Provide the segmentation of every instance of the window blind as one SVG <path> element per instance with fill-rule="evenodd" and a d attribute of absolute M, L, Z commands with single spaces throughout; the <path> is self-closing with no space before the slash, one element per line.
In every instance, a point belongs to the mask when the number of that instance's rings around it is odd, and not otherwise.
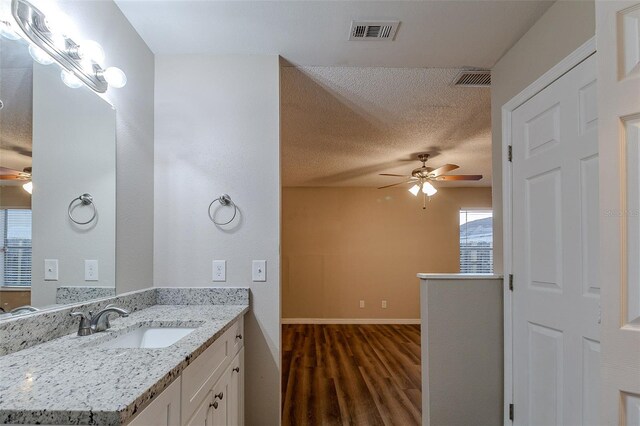
<path fill-rule="evenodd" d="M 460 272 L 465 273 L 493 273 L 493 238 L 492 211 L 488 210 L 460 210 Z"/>
<path fill-rule="evenodd" d="M 1 241 L 0 252 L 2 267 L 2 280 L 1 284 L 5 286 L 31 286 L 32 255 L 32 234 L 31 229 L 32 219 L 31 210 L 21 209 L 0 209 L 0 233 Z"/>

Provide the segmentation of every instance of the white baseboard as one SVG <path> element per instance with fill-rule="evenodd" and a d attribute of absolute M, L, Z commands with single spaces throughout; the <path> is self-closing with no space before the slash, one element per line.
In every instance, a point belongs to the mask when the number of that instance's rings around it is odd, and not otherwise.
<path fill-rule="evenodd" d="M 281 318 L 281 324 L 420 324 L 421 320 L 409 318 L 407 319 L 394 319 L 372 318 L 349 318 L 345 319 L 341 318 Z"/>

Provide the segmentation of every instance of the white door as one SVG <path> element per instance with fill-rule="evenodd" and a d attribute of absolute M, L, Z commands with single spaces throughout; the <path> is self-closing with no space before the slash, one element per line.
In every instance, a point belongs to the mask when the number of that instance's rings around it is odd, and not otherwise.
<path fill-rule="evenodd" d="M 598 99 L 600 111 L 599 134 L 601 160 L 600 185 L 602 274 L 602 378 L 602 425 L 640 425 L 640 170 L 640 2 L 596 1 L 596 31 L 598 54 Z"/>
<path fill-rule="evenodd" d="M 598 163 L 596 65 L 595 57 L 591 56 L 516 109 L 512 114 L 513 190 L 513 357 L 514 424 L 537 426 L 560 425 L 599 425 L 600 358 L 599 305 L 600 293 L 598 259 L 599 244 L 598 219 Z"/>

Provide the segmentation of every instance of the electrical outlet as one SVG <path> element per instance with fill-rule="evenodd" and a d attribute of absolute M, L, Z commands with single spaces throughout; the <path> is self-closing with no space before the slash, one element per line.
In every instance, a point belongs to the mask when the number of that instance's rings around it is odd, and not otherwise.
<path fill-rule="evenodd" d="M 382 300 L 381 303 L 381 307 L 382 309 L 386 309 L 387 307 L 387 300 Z"/>
<path fill-rule="evenodd" d="M 360 308 L 364 308 L 365 306 L 365 302 L 364 300 L 360 300 L 359 302 L 359 306 Z"/>
<path fill-rule="evenodd" d="M 98 281 L 99 279 L 98 268 L 98 260 L 85 260 L 85 281 Z"/>
<path fill-rule="evenodd" d="M 254 260 L 252 263 L 252 281 L 257 282 L 266 282 L 266 260 Z"/>
<path fill-rule="evenodd" d="M 47 281 L 58 281 L 58 259 L 45 259 L 44 262 L 45 269 L 44 280 Z"/>
<path fill-rule="evenodd" d="M 217 282 L 226 282 L 226 260 L 212 260 L 212 281 Z"/>

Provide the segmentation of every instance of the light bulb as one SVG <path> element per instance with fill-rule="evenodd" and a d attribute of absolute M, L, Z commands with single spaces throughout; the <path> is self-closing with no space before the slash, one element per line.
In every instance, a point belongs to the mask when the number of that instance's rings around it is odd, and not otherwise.
<path fill-rule="evenodd" d="M 63 35 L 57 34 L 51 34 L 50 38 L 52 42 L 57 49 L 61 51 L 66 51 L 67 49 L 67 39 Z"/>
<path fill-rule="evenodd" d="M 70 37 L 77 33 L 75 25 L 71 19 L 67 16 L 57 10 L 49 10 L 45 12 L 45 18 L 44 23 L 46 28 L 50 33 L 55 34 L 59 34 Z"/>
<path fill-rule="evenodd" d="M 407 191 L 411 192 L 414 196 L 418 196 L 417 195 L 420 189 L 420 186 L 416 184 Z"/>
<path fill-rule="evenodd" d="M 22 187 L 27 193 L 32 194 L 33 186 L 32 180 L 22 185 Z"/>
<path fill-rule="evenodd" d="M 102 75 L 105 81 L 111 86 L 115 88 L 121 88 L 125 86 L 127 82 L 126 74 L 120 69 L 116 67 L 110 67 L 104 70 Z"/>
<path fill-rule="evenodd" d="M 104 62 L 105 58 L 105 53 L 101 45 L 95 41 L 91 40 L 86 40 L 79 45 L 77 53 L 80 58 L 84 60 L 91 60 L 96 63 L 100 64 Z"/>
<path fill-rule="evenodd" d="M 426 194 L 427 196 L 431 196 L 437 193 L 437 189 L 429 182 L 424 182 L 422 186 L 422 192 Z"/>
<path fill-rule="evenodd" d="M 50 65 L 55 61 L 41 48 L 31 44 L 28 48 L 29 53 L 33 60 L 43 65 Z"/>
<path fill-rule="evenodd" d="M 65 70 L 61 70 L 61 77 L 64 84 L 71 88 L 78 88 L 82 86 L 82 81 L 72 73 L 69 72 Z"/>

